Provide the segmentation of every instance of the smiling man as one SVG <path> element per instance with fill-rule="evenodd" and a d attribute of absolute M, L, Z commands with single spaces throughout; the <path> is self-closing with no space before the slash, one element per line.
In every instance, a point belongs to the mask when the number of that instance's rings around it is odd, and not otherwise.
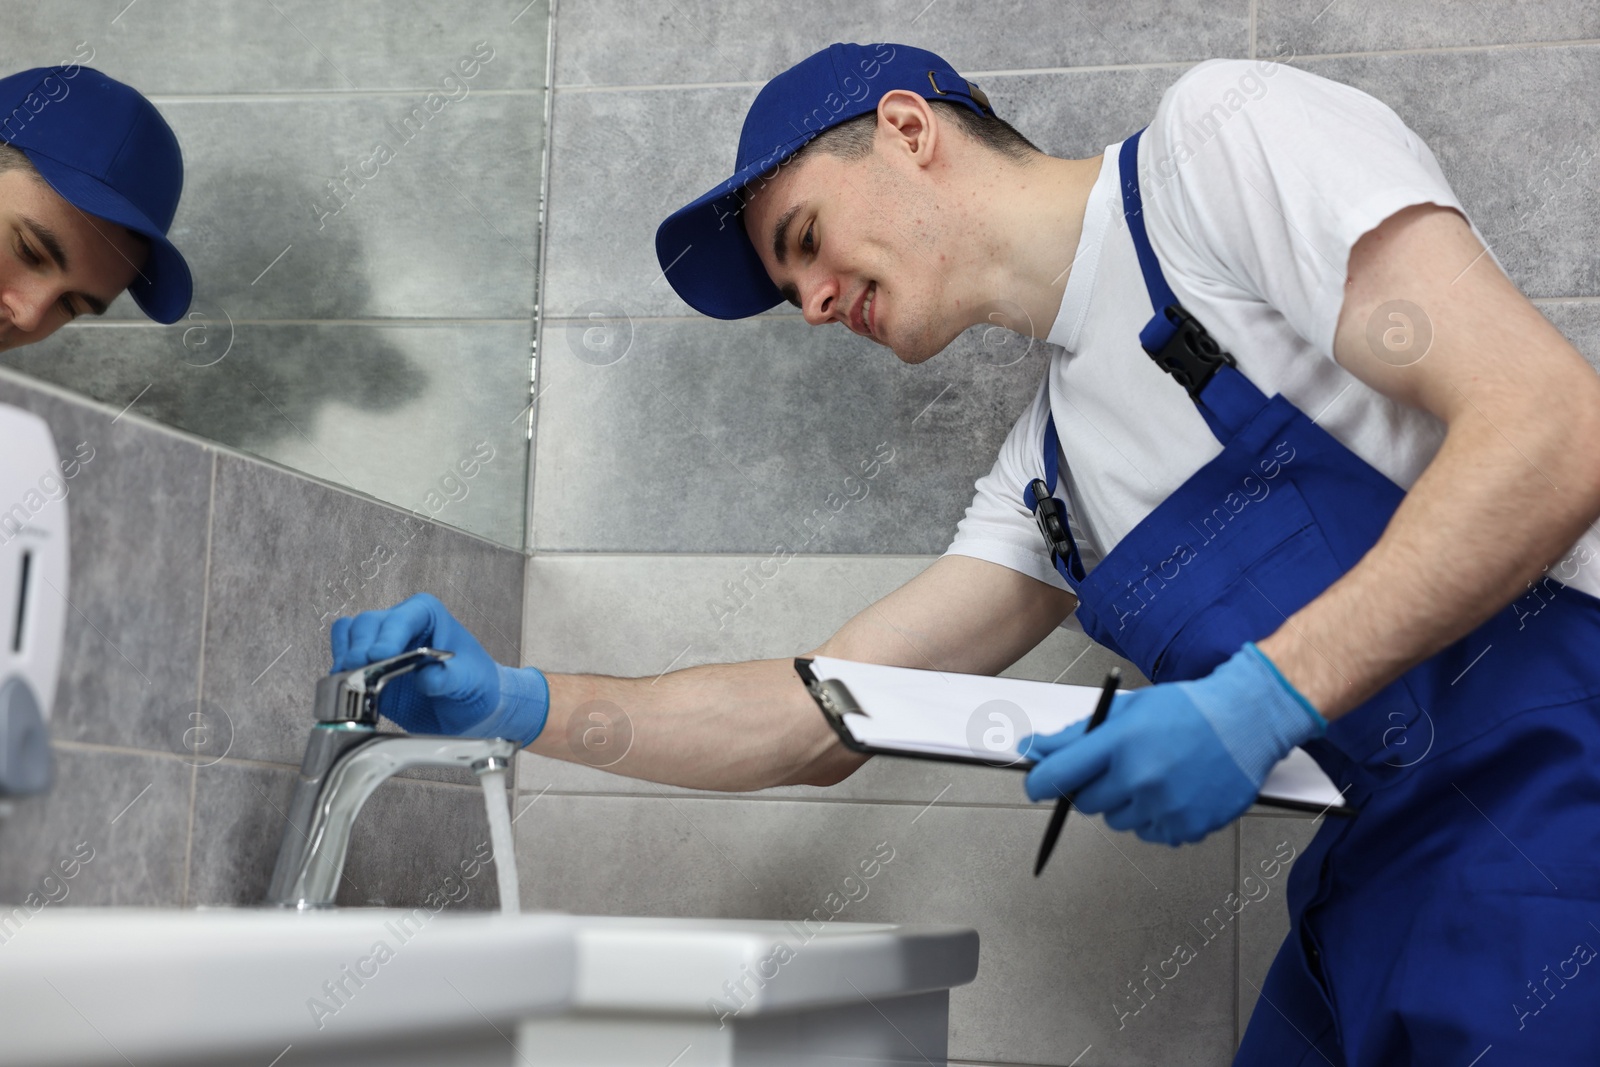
<path fill-rule="evenodd" d="M 905 45 L 835 45 L 806 59 L 764 86 L 745 119 L 733 176 L 664 221 L 655 248 L 668 280 L 692 308 L 725 320 L 758 314 L 788 299 L 815 325 L 843 325 L 913 364 L 931 358 L 968 327 L 998 321 L 1061 346 L 940 560 L 849 622 L 813 654 L 943 671 L 997 674 L 1069 617 L 1156 683 L 1118 696 L 1105 727 L 1033 739 L 1032 799 L 1069 795 L 1112 827 L 1176 846 L 1226 827 L 1249 807 L 1271 766 L 1301 745 L 1361 814 L 1328 819 L 1290 874 L 1290 930 L 1263 988 L 1236 1063 L 1366 1065 L 1502 1062 L 1591 1063 L 1600 1037 L 1595 995 L 1532 984 L 1554 964 L 1595 959 L 1591 922 L 1600 912 L 1600 534 L 1600 379 L 1489 256 L 1427 146 L 1384 104 L 1352 88 L 1271 62 L 1213 61 L 1196 65 L 1169 87 L 1148 126 L 1087 160 L 1049 157 L 996 117 L 987 96 L 934 54 Z M 333 666 L 350 669 L 426 642 L 458 654 L 397 683 L 384 709 L 408 729 L 507 736 L 566 760 L 598 700 L 627 712 L 634 745 L 612 771 L 681 785 L 728 789 L 840 781 L 861 763 L 836 742 L 785 659 L 690 668 L 647 680 L 561 675 L 496 665 L 432 596 L 334 623 Z"/>
<path fill-rule="evenodd" d="M 184 259 L 167 238 L 182 188 L 182 158 L 175 136 L 152 104 L 132 88 L 85 66 L 70 65 L 28 70 L 0 79 L 0 231 L 7 245 L 0 253 L 0 351 L 40 341 L 79 315 L 100 315 L 126 289 L 145 313 L 162 324 L 178 321 L 190 304 L 193 282 Z"/>

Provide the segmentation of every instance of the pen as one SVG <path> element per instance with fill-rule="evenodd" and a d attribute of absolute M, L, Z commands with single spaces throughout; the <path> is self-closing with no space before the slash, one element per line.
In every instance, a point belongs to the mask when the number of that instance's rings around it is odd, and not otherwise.
<path fill-rule="evenodd" d="M 1075 797 L 1075 793 L 1067 793 L 1059 798 L 1041 844 L 1034 871 L 1035 878 L 1040 875 L 1055 847 Z M 1108 715 L 1120 678 L 1120 669 L 1112 668 L 1108 673 L 1096 706 L 1085 730 L 1085 734 L 1102 725 Z"/>

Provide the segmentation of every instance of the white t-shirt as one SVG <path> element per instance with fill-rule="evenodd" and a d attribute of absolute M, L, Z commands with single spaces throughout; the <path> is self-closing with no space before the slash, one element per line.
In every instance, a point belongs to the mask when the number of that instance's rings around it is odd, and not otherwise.
<path fill-rule="evenodd" d="M 1441 421 L 1369 388 L 1335 361 L 1332 348 L 1351 248 L 1360 237 L 1403 208 L 1423 202 L 1462 209 L 1430 150 L 1385 104 L 1354 88 L 1288 66 L 1250 60 L 1214 60 L 1195 65 L 1167 90 L 1138 148 L 1138 168 L 1148 236 L 1172 290 L 1265 395 L 1280 393 L 1375 469 L 1408 490 L 1444 440 Z M 985 559 L 1064 588 L 1022 494 L 1027 481 L 1043 475 L 1042 447 L 1046 418 L 1053 411 L 1062 449 L 1061 466 L 1072 529 L 1088 569 L 1161 502 L 1222 450 L 1186 392 L 1142 351 L 1137 334 L 1154 313 L 1122 212 L 1117 145 L 1111 145 L 1087 203 L 1083 229 L 1058 316 L 1047 339 L 1066 350 L 1054 356 L 1038 394 L 1010 432 L 991 471 L 984 476 L 947 552 Z M 1600 566 L 1572 566 L 1600 558 L 1600 539 L 1591 530 L 1550 574 L 1583 591 L 1600 596 Z"/>

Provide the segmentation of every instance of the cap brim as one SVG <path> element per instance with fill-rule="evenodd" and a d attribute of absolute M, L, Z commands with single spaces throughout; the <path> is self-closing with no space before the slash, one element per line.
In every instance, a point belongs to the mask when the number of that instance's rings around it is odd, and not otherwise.
<path fill-rule="evenodd" d="M 28 152 L 29 159 L 47 183 L 67 201 L 86 213 L 124 227 L 147 238 L 150 243 L 149 255 L 128 290 L 138 307 L 153 320 L 165 324 L 176 322 L 190 308 L 193 292 L 192 275 L 182 255 L 161 230 L 123 196 L 96 178 L 39 153 Z"/>
<path fill-rule="evenodd" d="M 658 228 L 655 242 L 658 259 L 670 284 L 682 299 L 698 312 L 718 319 L 736 319 L 755 315 L 784 302 L 784 297 L 772 282 L 745 230 L 742 211 L 747 199 L 741 190 L 794 154 L 809 138 L 808 134 L 745 166 L 724 182 L 669 216 Z"/>

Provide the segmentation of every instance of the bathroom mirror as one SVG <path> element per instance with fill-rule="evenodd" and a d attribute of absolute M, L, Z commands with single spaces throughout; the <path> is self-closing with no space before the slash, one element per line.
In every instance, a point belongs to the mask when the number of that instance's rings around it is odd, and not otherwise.
<path fill-rule="evenodd" d="M 0 63 L 5 72 L 75 62 L 125 81 L 152 98 L 180 139 L 185 161 L 185 187 L 171 235 L 194 271 L 196 297 L 187 317 L 168 327 L 148 322 L 125 294 L 101 318 L 81 319 L 40 344 L 0 353 L 0 362 L 29 375 L 514 547 L 523 547 L 538 296 L 550 47 L 549 0 L 353 0 L 335 5 L 309 0 L 233 5 L 85 0 L 15 0 L 0 15 Z"/>

